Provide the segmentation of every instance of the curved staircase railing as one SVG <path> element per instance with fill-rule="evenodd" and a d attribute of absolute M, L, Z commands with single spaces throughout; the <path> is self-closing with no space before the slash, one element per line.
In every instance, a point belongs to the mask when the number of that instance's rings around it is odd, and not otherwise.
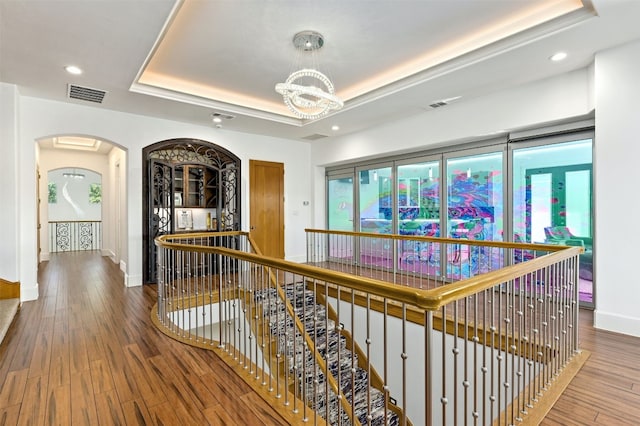
<path fill-rule="evenodd" d="M 157 238 L 160 272 L 157 303 L 152 316 L 162 332 L 186 343 L 214 350 L 293 424 L 304 421 L 316 424 L 455 424 L 469 421 L 478 424 L 513 424 L 545 415 L 538 400 L 551 398 L 586 357 L 577 347 L 577 278 L 579 249 L 553 246 L 465 241 L 394 236 L 383 244 L 391 243 L 391 264 L 366 267 L 332 256 L 330 240 L 309 229 L 309 260 L 324 267 L 295 263 L 256 254 L 248 233 L 236 232 L 170 235 Z M 398 244 L 417 245 L 427 250 L 427 243 L 442 272 L 439 276 L 428 269 L 429 254 L 417 268 L 403 267 Z M 382 243 L 379 236 L 341 234 L 340 239 L 357 238 L 357 244 L 374 244 L 364 238 L 376 238 L 376 244 Z M 336 262 L 344 272 L 326 269 Z M 458 262 L 451 269 L 445 262 Z M 510 258 L 521 254 L 516 263 Z"/>

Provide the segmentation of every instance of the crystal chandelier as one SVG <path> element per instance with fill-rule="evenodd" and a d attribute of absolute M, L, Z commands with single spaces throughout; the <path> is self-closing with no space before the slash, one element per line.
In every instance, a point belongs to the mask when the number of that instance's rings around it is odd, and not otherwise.
<path fill-rule="evenodd" d="M 276 92 L 282 95 L 285 104 L 298 118 L 310 120 L 319 118 L 334 110 L 340 110 L 343 106 L 343 101 L 336 96 L 334 86 L 327 76 L 314 68 L 304 68 L 291 73 L 284 83 L 278 83 L 275 87 Z M 313 57 L 315 51 L 321 48 L 325 41 L 321 34 L 311 31 L 303 31 L 294 36 L 293 43 L 298 51 L 310 52 Z"/>

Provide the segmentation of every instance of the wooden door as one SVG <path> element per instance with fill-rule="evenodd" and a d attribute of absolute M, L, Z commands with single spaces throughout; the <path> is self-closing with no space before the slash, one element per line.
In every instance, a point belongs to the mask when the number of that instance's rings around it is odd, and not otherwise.
<path fill-rule="evenodd" d="M 280 163 L 255 160 L 250 160 L 250 228 L 252 237 L 263 255 L 280 258 L 284 258 L 284 164 Z"/>

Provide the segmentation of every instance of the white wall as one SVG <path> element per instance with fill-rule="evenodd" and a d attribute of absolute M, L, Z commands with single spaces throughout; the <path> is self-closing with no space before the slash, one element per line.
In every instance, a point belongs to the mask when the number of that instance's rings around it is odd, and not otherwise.
<path fill-rule="evenodd" d="M 242 228 L 248 231 L 248 159 L 283 162 L 285 166 L 285 236 L 286 258 L 290 260 L 304 260 L 306 255 L 304 228 L 310 225 L 310 209 L 302 203 L 311 199 L 309 168 L 310 149 L 308 143 L 234 132 L 214 128 L 111 111 L 104 109 L 57 102 L 27 97 L 20 97 L 20 137 L 19 143 L 21 180 L 19 184 L 20 193 L 35 193 L 35 140 L 53 135 L 68 134 L 90 135 L 110 141 L 126 149 L 128 153 L 126 178 L 127 196 L 127 248 L 123 250 L 122 262 L 126 265 L 125 285 L 141 285 L 142 279 L 142 147 L 156 142 L 173 138 L 193 138 L 205 140 L 224 147 L 242 159 Z M 25 300 L 37 299 L 35 197 L 22 197 L 20 201 L 21 217 L 16 223 L 19 227 L 24 243 L 20 249 L 21 281 L 36 291 L 29 294 Z"/>
<path fill-rule="evenodd" d="M 54 202 L 48 203 L 48 215 L 47 219 L 50 221 L 75 221 L 82 220 L 101 221 L 102 217 L 102 201 L 95 203 L 90 202 L 90 193 L 92 185 L 97 185 L 102 189 L 102 174 L 88 169 L 74 168 L 61 168 L 63 169 L 49 170 L 47 173 L 47 185 L 54 184 L 56 196 Z M 82 175 L 82 178 L 70 177 L 66 177 L 65 174 L 73 173 L 77 175 Z"/>
<path fill-rule="evenodd" d="M 103 254 L 110 257 L 114 262 L 120 264 L 122 270 L 126 273 L 126 263 L 121 259 L 126 258 L 127 236 L 126 203 L 126 174 L 127 164 L 125 151 L 116 147 L 111 150 L 108 155 L 109 171 L 109 191 L 103 194 L 104 203 L 103 220 L 105 227 L 112 230 L 108 235 L 103 234 Z"/>
<path fill-rule="evenodd" d="M 636 215 L 640 208 L 640 198 L 636 175 L 640 156 L 640 108 L 638 104 L 640 97 L 639 71 L 640 67 L 640 42 L 635 42 L 597 55 L 595 59 L 595 80 L 596 126 L 594 168 L 596 200 L 595 207 L 596 224 L 595 233 L 595 279 L 597 283 L 596 298 L 595 325 L 599 328 L 640 336 L 640 288 L 636 266 L 638 255 L 637 243 L 640 236 L 640 227 L 633 225 L 638 222 Z"/>
<path fill-rule="evenodd" d="M 15 225 L 19 219 L 18 198 L 18 154 L 17 143 L 19 139 L 18 116 L 19 95 L 15 86 L 0 83 L 0 149 L 2 153 L 0 157 L 0 200 L 4 200 L 0 209 L 0 221 L 3 225 L 3 242 L 0 246 L 0 278 L 12 282 L 20 281 L 19 268 L 19 228 Z M 33 190 L 30 194 L 36 194 Z"/>

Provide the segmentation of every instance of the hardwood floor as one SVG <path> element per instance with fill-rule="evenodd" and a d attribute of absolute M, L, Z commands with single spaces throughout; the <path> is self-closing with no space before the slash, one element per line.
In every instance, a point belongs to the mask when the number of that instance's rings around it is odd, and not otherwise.
<path fill-rule="evenodd" d="M 150 310 L 155 301 L 155 288 L 150 286 L 125 288 L 119 267 L 95 252 L 76 252 L 63 254 L 52 254 L 50 262 L 42 263 L 39 273 L 40 297 L 37 301 L 25 302 L 0 347 L 0 425 L 273 425 L 286 425 L 286 421 L 256 394 L 212 352 L 181 344 L 158 332 L 150 319 Z"/>
<path fill-rule="evenodd" d="M 255 393 L 212 352 L 180 344 L 158 332 L 151 323 L 149 313 L 156 296 L 154 286 L 126 288 L 122 284 L 122 274 L 116 265 L 94 252 L 76 252 L 52 255 L 50 262 L 42 263 L 39 273 L 40 297 L 37 301 L 25 302 L 0 347 L 0 425 L 133 425 L 138 424 L 159 425 L 188 424 L 207 425 L 283 425 L 288 423 Z M 592 355 L 541 424 L 547 425 L 640 425 L 640 339 L 597 330 L 592 327 L 593 315 L 591 311 L 580 311 L 580 345 Z"/>
<path fill-rule="evenodd" d="M 574 425 L 588 425 L 635 426 L 640 425 L 640 338 L 593 329 L 593 311 L 580 310 L 579 347 L 592 352 L 590 357 L 541 424 L 546 426 L 559 425 L 569 426 Z"/>

